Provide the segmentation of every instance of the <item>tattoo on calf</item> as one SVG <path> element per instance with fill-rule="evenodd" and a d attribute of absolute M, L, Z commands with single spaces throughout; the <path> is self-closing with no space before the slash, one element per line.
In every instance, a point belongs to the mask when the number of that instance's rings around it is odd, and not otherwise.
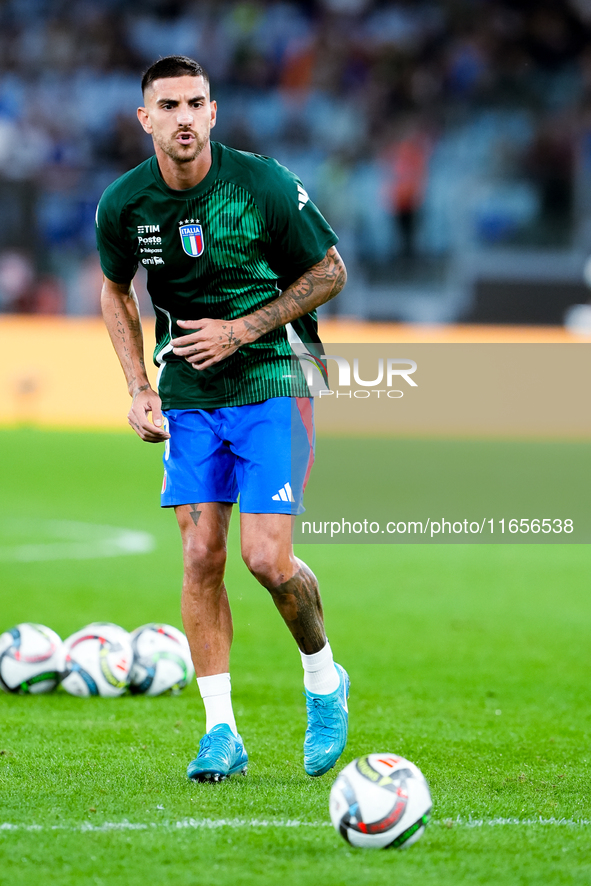
<path fill-rule="evenodd" d="M 322 606 L 316 577 L 306 565 L 302 564 L 297 573 L 279 586 L 268 588 L 278 609 L 302 652 L 310 654 L 320 651 L 326 643 L 326 638 L 324 627 Z"/>
<path fill-rule="evenodd" d="M 197 526 L 200 517 L 202 512 L 201 510 L 198 510 L 199 504 L 190 504 L 190 515 L 192 520 L 195 526 Z"/>

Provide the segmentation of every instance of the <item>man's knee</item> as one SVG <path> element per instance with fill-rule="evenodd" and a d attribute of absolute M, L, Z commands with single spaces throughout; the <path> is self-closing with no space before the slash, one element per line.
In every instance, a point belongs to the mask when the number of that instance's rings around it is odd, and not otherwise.
<path fill-rule="evenodd" d="M 227 556 L 225 545 L 212 547 L 193 537 L 183 539 L 183 553 L 185 577 L 190 581 L 207 581 L 215 583 L 223 580 Z"/>
<path fill-rule="evenodd" d="M 297 567 L 293 558 L 285 555 L 273 545 L 262 545 L 251 549 L 247 549 L 242 552 L 243 559 L 248 569 L 263 586 L 269 589 L 277 588 L 291 577 Z"/>

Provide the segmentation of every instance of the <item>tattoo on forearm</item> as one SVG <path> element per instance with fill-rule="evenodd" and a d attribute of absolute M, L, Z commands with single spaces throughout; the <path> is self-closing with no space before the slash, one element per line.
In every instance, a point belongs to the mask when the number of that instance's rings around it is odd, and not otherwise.
<path fill-rule="evenodd" d="M 137 340 L 142 338 L 142 328 L 140 319 L 129 315 L 127 320 L 130 333 L 133 339 Z"/>
<path fill-rule="evenodd" d="M 113 341 L 128 380 L 128 389 L 132 391 L 137 377 L 135 373 L 137 366 L 145 375 L 145 365 L 143 357 L 143 337 L 141 321 L 139 315 L 135 316 L 132 311 L 138 307 L 135 298 L 131 292 L 126 298 L 130 302 L 129 306 L 118 299 L 112 298 L 113 310 L 112 316 L 113 320 L 113 325 L 110 330 Z M 104 313 L 108 324 L 108 313 Z"/>
<path fill-rule="evenodd" d="M 302 564 L 297 573 L 279 586 L 268 588 L 275 604 L 300 648 L 306 654 L 310 654 L 320 651 L 326 643 L 326 638 L 324 627 L 322 606 L 316 577 L 306 565 Z"/>
<path fill-rule="evenodd" d="M 150 385 L 149 383 L 141 386 L 135 391 L 133 395 L 133 400 L 140 393 L 142 392 L 150 389 Z"/>
<path fill-rule="evenodd" d="M 202 512 L 201 510 L 198 510 L 199 504 L 190 504 L 190 515 L 193 522 L 196 527 Z"/>
<path fill-rule="evenodd" d="M 275 300 L 257 311 L 247 320 L 243 320 L 246 330 L 258 337 L 305 314 L 336 296 L 342 289 L 346 281 L 346 272 L 345 267 L 336 250 L 332 247 L 323 259 L 307 271 Z"/>

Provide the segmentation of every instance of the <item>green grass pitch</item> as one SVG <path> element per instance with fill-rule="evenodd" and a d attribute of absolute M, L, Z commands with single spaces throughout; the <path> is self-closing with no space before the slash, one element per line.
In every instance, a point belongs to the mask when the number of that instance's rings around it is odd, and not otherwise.
<path fill-rule="evenodd" d="M 187 783 L 185 770 L 205 725 L 196 684 L 177 697 L 78 700 L 61 691 L 45 697 L 0 696 L 0 882 L 17 886 L 34 883 L 110 886 L 241 884 L 315 886 L 451 884 L 583 884 L 591 882 L 590 715 L 589 710 L 590 550 L 587 545 L 298 546 L 298 552 L 319 575 L 332 647 L 351 675 L 350 742 L 338 768 L 362 753 L 391 750 L 416 761 L 428 778 L 434 799 L 433 820 L 420 842 L 406 852 L 360 851 L 349 848 L 328 824 L 328 796 L 335 772 L 313 781 L 303 773 L 301 744 L 306 723 L 298 652 L 268 598 L 243 568 L 233 527 L 227 581 L 236 623 L 232 665 L 235 708 L 251 760 L 249 775 L 216 786 Z M 0 507 L 1 630 L 25 620 L 46 623 L 65 636 L 92 620 L 113 620 L 129 630 L 146 621 L 164 620 L 179 626 L 180 543 L 173 513 L 157 507 L 161 473 L 158 450 L 126 434 L 45 432 L 22 429 L 0 432 Z M 152 553 L 101 559 L 12 562 L 6 550 L 30 523 L 29 543 L 38 543 L 49 520 L 66 520 L 144 530 L 154 535 L 158 545 Z"/>

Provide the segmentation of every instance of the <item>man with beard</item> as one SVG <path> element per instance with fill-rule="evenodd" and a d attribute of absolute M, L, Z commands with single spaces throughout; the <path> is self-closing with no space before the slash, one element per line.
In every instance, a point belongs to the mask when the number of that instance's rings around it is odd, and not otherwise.
<path fill-rule="evenodd" d="M 196 61 L 176 56 L 161 59 L 149 68 L 141 81 L 145 105 L 137 110 L 140 123 L 153 138 L 155 155 L 114 182 L 103 194 L 97 212 L 97 238 L 104 278 L 101 300 L 105 321 L 125 374 L 132 402 L 128 420 L 142 441 L 165 443 L 162 506 L 175 508 L 183 543 L 184 571 L 181 609 L 207 719 L 197 758 L 188 765 L 188 778 L 212 782 L 246 770 L 248 759 L 232 710 L 229 666 L 232 620 L 224 582 L 227 534 L 233 504 L 240 500 L 241 554 L 250 571 L 267 590 L 298 645 L 303 663 L 308 722 L 304 745 L 304 765 L 308 775 L 319 776 L 334 766 L 347 741 L 349 676 L 334 660 L 326 637 L 317 580 L 309 568 L 293 555 L 292 516 L 302 512 L 303 491 L 313 459 L 313 419 L 311 394 L 299 365 L 294 366 L 290 342 L 319 344 L 315 309 L 341 291 L 347 276 L 335 246 L 337 237 L 309 199 L 299 179 L 272 159 L 237 151 L 209 140 L 218 107 L 210 98 L 208 76 Z M 148 271 L 148 288 L 156 314 L 155 363 L 160 366 L 156 393 L 152 388 L 145 371 L 141 322 L 132 281 L 140 262 Z"/>

